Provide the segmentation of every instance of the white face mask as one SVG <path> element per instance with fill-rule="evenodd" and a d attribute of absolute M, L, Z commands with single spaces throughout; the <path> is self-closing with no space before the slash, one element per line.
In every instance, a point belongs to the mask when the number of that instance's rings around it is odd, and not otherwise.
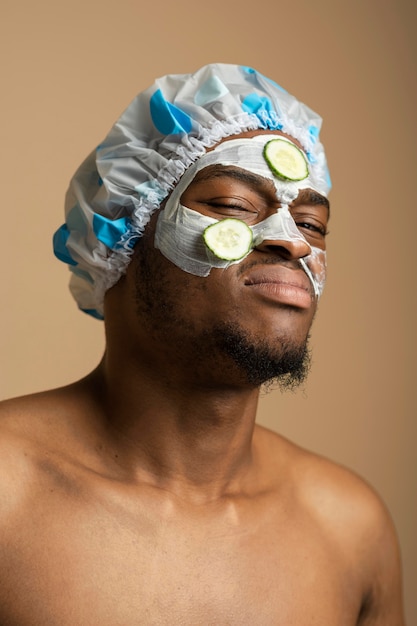
<path fill-rule="evenodd" d="M 165 207 L 158 216 L 155 238 L 155 246 L 172 262 L 184 271 L 199 276 L 207 276 L 212 268 L 225 268 L 232 264 L 242 261 L 226 261 L 215 256 L 206 246 L 203 239 L 203 232 L 209 226 L 220 221 L 183 206 L 180 202 L 180 197 L 200 170 L 212 164 L 230 165 L 246 170 L 273 181 L 281 207 L 270 217 L 250 227 L 253 233 L 253 248 L 265 240 L 304 241 L 310 248 L 310 254 L 298 261 L 312 283 L 315 294 L 318 298 L 323 291 L 326 273 L 326 254 L 324 250 L 311 246 L 298 229 L 289 210 L 289 204 L 296 199 L 300 190 L 308 188 L 319 191 L 310 175 L 300 181 L 283 181 L 274 176 L 263 155 L 263 149 L 266 143 L 272 139 L 277 139 L 278 135 L 258 135 L 252 138 L 229 140 L 224 142 L 198 159 L 185 173 L 169 197 Z M 252 252 L 251 248 L 246 256 Z"/>

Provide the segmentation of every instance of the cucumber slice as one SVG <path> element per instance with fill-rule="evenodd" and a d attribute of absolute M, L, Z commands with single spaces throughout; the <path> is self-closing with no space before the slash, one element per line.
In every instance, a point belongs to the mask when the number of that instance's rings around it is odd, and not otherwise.
<path fill-rule="evenodd" d="M 309 173 L 307 160 L 303 152 L 295 145 L 283 139 L 273 139 L 266 143 L 263 153 L 264 157 L 273 173 L 282 179 L 292 181 L 300 181 L 307 177 Z"/>
<path fill-rule="evenodd" d="M 203 233 L 204 242 L 214 255 L 223 260 L 230 261 L 235 261 L 240 259 L 249 253 L 252 247 L 253 233 L 250 227 L 244 221 L 234 218 L 226 218 L 215 223 L 207 227 Z"/>

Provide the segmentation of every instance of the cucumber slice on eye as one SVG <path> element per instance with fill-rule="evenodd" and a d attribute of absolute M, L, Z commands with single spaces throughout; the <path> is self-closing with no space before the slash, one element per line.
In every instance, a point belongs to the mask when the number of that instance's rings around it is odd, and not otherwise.
<path fill-rule="evenodd" d="M 241 220 L 233 218 L 226 218 L 215 223 L 207 227 L 203 233 L 203 238 L 206 245 L 214 255 L 223 260 L 230 261 L 235 261 L 244 257 L 252 249 L 253 234 L 252 230 L 246 223 Z"/>
<path fill-rule="evenodd" d="M 309 175 L 307 159 L 303 152 L 294 144 L 282 139 L 273 139 L 266 143 L 263 153 L 264 157 L 273 173 L 282 179 L 292 181 L 301 181 Z"/>

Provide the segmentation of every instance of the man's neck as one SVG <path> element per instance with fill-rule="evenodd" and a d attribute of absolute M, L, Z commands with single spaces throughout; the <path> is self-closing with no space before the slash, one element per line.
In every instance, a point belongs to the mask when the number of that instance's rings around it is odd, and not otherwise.
<path fill-rule="evenodd" d="M 254 462 L 252 440 L 259 390 L 235 386 L 197 384 L 186 379 L 181 381 L 161 374 L 155 376 L 149 368 L 135 367 L 115 368 L 106 357 L 89 379 L 100 407 L 110 448 L 115 450 L 120 460 L 138 481 L 144 481 L 182 496 L 200 501 L 221 498 L 224 494 L 244 491 L 252 471 Z"/>

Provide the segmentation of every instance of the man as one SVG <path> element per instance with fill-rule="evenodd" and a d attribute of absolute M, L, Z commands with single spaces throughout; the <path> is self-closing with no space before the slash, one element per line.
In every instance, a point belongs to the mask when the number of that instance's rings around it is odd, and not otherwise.
<path fill-rule="evenodd" d="M 165 76 L 134 100 L 101 144 L 76 173 L 67 196 L 65 224 L 54 236 L 55 252 L 72 269 L 71 290 L 81 309 L 106 321 L 106 351 L 101 363 L 88 377 L 64 388 L 6 402 L 1 406 L 1 494 L 0 623 L 5 626 L 130 626 L 139 624 L 266 625 L 403 625 L 398 546 L 390 518 L 378 496 L 357 476 L 254 424 L 260 386 L 275 380 L 284 388 L 301 383 L 308 369 L 308 335 L 324 283 L 329 180 L 323 148 L 319 140 L 320 118 L 273 82 L 250 68 L 219 64 L 204 67 L 193 75 Z"/>

